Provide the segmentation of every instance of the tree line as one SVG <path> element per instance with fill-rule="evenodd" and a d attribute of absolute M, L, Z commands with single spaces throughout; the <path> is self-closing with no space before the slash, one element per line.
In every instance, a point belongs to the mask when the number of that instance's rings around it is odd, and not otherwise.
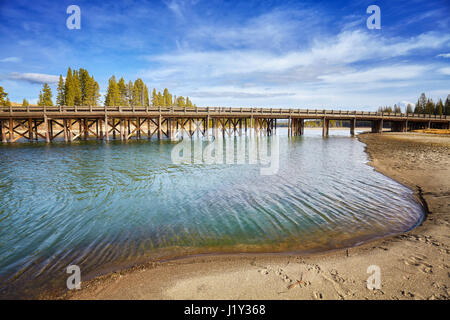
<path fill-rule="evenodd" d="M 153 89 L 151 100 L 150 100 L 148 88 L 141 78 L 136 79 L 134 82 L 130 80 L 127 84 L 122 76 L 118 82 L 114 75 L 108 80 L 108 86 L 104 101 L 104 106 L 151 106 L 177 106 L 196 107 L 188 97 L 178 96 L 180 97 L 173 96 L 166 87 L 162 94 Z M 100 102 L 99 84 L 89 73 L 86 69 L 72 70 L 69 66 L 65 79 L 60 74 L 57 89 L 56 105 L 79 106 L 97 106 Z M 44 83 L 43 87 L 39 94 L 38 106 L 53 106 L 52 91 L 48 84 Z M 28 105 L 28 101 L 24 98 L 23 105 Z"/>
<path fill-rule="evenodd" d="M 175 97 L 165 88 L 162 94 L 159 90 L 157 93 L 155 88 L 153 88 L 151 100 L 150 100 L 148 88 L 140 77 L 133 82 L 130 80 L 126 85 L 124 78 L 122 77 L 117 81 L 114 75 L 109 79 L 107 93 L 105 99 L 105 106 L 150 106 L 150 102 L 154 106 L 163 106 L 196 107 L 196 105 L 192 103 L 189 97 L 184 98 L 183 96 Z"/>
<path fill-rule="evenodd" d="M 450 95 L 447 96 L 445 103 L 440 98 L 436 103 L 430 98 L 426 97 L 425 93 L 422 93 L 419 98 L 413 109 L 413 105 L 409 104 L 405 107 L 405 113 L 427 114 L 434 115 L 450 115 Z M 401 107 L 395 104 L 394 107 L 388 106 L 378 108 L 378 112 L 400 113 L 402 112 Z"/>

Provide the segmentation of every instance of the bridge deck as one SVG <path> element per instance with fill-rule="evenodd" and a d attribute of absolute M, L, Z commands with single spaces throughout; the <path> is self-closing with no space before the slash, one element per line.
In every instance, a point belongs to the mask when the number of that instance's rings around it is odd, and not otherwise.
<path fill-rule="evenodd" d="M 178 107 L 101 107 L 96 106 L 92 107 L 83 106 L 75 107 L 62 106 L 48 107 L 26 107 L 16 106 L 14 107 L 0 107 L 0 118 L 5 119 L 13 118 L 14 119 L 43 118 L 45 113 L 46 117 L 62 118 L 102 118 L 106 115 L 112 117 L 118 118 L 137 117 L 156 117 L 161 116 L 165 117 L 182 118 L 187 117 L 192 118 L 213 117 L 217 118 L 224 117 L 232 117 L 245 118 L 249 117 L 258 118 L 287 119 L 291 118 L 314 119 L 326 118 L 340 120 L 377 120 L 382 119 L 386 121 L 394 121 L 398 120 L 444 122 L 450 121 L 450 115 L 431 115 L 408 113 L 389 113 L 358 111 L 303 109 L 261 108 L 239 108 L 205 107 L 192 108 Z"/>

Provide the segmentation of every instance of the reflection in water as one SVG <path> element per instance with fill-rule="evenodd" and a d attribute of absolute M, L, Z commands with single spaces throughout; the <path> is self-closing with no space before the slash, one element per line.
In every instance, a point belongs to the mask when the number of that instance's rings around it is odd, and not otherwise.
<path fill-rule="evenodd" d="M 282 129 L 274 149 L 274 137 L 268 139 L 260 137 L 257 144 L 245 137 L 224 138 L 214 151 L 207 149 L 210 143 L 202 142 L 199 153 L 175 152 L 176 144 L 166 141 L 137 141 L 104 143 L 95 141 L 66 144 L 29 144 L 0 146 L 0 288 L 0 296 L 13 296 L 28 288 L 35 288 L 43 284 L 63 287 L 67 276 L 64 269 L 71 264 L 80 265 L 83 277 L 145 261 L 201 253 L 232 252 L 278 252 L 285 251 L 308 252 L 350 246 L 372 238 L 409 230 L 422 220 L 423 212 L 409 189 L 378 173 L 365 164 L 367 160 L 363 145 L 354 138 L 336 135 L 323 140 L 319 131 L 306 131 L 303 137 L 288 138 Z M 261 175 L 261 168 L 269 167 L 275 153 L 278 164 L 275 174 Z M 204 160 L 205 154 L 224 161 L 192 161 L 197 156 Z M 234 159 L 228 163 L 229 150 L 233 150 Z M 191 161 L 174 161 L 174 156 L 186 160 L 190 157 Z M 245 149 L 245 161 L 238 157 Z"/>

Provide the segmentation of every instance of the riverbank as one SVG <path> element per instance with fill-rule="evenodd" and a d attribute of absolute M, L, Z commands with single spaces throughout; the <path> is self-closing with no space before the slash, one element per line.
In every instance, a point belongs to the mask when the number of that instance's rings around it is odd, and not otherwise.
<path fill-rule="evenodd" d="M 417 192 L 418 197 L 424 199 L 429 210 L 427 218 L 419 227 L 405 234 L 375 241 L 350 249 L 307 256 L 301 256 L 293 254 L 237 255 L 202 256 L 146 265 L 110 274 L 82 283 L 82 289 L 59 296 L 45 295 L 41 298 L 86 299 L 450 299 L 449 264 L 450 245 L 449 236 L 450 188 L 450 137 L 420 134 L 387 133 L 358 135 L 359 139 L 367 145 L 367 150 L 372 159 L 371 164 L 380 172 L 406 185 Z M 372 264 L 381 268 L 381 290 L 370 290 L 366 289 L 367 269 Z"/>

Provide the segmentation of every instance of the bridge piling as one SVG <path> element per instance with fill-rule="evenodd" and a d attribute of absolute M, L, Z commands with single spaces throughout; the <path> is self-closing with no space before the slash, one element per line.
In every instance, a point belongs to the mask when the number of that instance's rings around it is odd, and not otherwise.
<path fill-rule="evenodd" d="M 329 119 L 325 117 L 323 118 L 322 135 L 324 137 L 328 137 L 329 133 Z"/>
<path fill-rule="evenodd" d="M 351 136 L 355 136 L 356 120 L 356 118 L 352 118 L 354 119 L 350 120 L 350 132 Z"/>

